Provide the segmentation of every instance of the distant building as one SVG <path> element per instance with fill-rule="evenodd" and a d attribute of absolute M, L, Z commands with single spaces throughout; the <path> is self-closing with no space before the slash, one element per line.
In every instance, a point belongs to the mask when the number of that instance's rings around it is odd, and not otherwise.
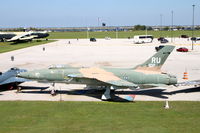
<path fill-rule="evenodd" d="M 88 31 L 95 32 L 112 31 L 116 31 L 116 29 L 119 31 L 133 31 L 135 26 L 106 26 L 106 23 L 102 23 L 102 26 L 94 27 L 89 27 L 90 30 Z M 33 28 L 36 30 L 40 30 L 39 31 L 43 30 L 55 32 L 76 32 L 87 31 L 88 29 L 88 27 L 44 27 L 42 28 Z M 173 31 L 174 29 L 174 31 L 179 30 L 192 30 L 192 26 L 191 25 L 187 26 L 188 25 L 184 26 L 181 26 L 177 25 L 172 27 L 174 27 Z M 0 31 L 22 31 L 25 29 L 20 27 L 18 28 L 0 28 Z M 158 31 L 162 29 L 164 29 L 164 27 L 169 27 L 169 28 L 172 26 L 146 26 L 151 28 L 147 28 L 155 31 Z M 196 27 L 195 25 L 195 28 L 196 30 L 200 28 L 197 27 L 200 27 L 198 24 Z M 26 30 L 30 30 L 33 29 L 31 26 L 30 28 L 26 28 Z"/>

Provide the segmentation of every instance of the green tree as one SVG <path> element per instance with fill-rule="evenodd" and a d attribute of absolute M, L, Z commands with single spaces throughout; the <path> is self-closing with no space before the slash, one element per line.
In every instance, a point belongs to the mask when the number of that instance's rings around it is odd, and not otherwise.
<path fill-rule="evenodd" d="M 134 28 L 134 30 L 145 30 L 146 28 L 146 26 L 144 25 L 135 25 Z"/>
<path fill-rule="evenodd" d="M 169 26 L 167 26 L 163 28 L 163 30 L 168 31 L 170 29 Z"/>
<path fill-rule="evenodd" d="M 149 27 L 148 25 L 147 30 L 153 30 L 153 29 L 150 25 Z"/>

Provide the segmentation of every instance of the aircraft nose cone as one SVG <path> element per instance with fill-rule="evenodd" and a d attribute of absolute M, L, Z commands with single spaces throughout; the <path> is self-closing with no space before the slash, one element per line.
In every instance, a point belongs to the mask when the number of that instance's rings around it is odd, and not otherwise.
<path fill-rule="evenodd" d="M 41 73 L 36 71 L 30 71 L 28 72 L 23 72 L 18 74 L 17 77 L 19 77 L 29 79 L 41 79 Z"/>

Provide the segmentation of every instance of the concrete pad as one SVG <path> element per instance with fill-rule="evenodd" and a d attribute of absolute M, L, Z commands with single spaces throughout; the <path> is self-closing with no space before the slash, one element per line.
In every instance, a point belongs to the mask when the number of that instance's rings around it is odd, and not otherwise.
<path fill-rule="evenodd" d="M 97 39 L 97 42 L 91 42 L 87 39 L 60 39 L 58 41 L 42 45 L 27 48 L 6 53 L 0 54 L 0 70 L 3 72 L 12 67 L 17 67 L 30 70 L 45 68 L 53 64 L 68 64 L 74 66 L 92 66 L 115 67 L 132 68 L 138 64 L 142 63 L 155 53 L 155 46 L 161 45 L 158 41 L 154 39 L 153 43 L 143 44 L 133 44 L 133 39 L 113 39 L 109 40 L 101 39 Z M 74 85 L 56 84 L 56 88 L 59 92 L 59 94 L 53 97 L 50 94 L 49 84 L 45 84 L 34 82 L 21 83 L 22 86 L 32 86 L 32 89 L 26 89 L 19 93 L 15 90 L 0 92 L 0 100 L 39 100 L 56 101 L 60 100 L 73 101 L 100 101 L 101 92 L 93 91 L 77 93 L 77 91 L 83 90 L 84 85 Z M 179 87 L 159 88 L 154 88 L 134 91 L 130 90 L 118 90 L 115 92 L 115 96 L 122 99 L 128 95 L 135 95 L 134 100 L 143 101 L 167 100 L 200 101 L 200 88 L 193 89 L 192 87 Z M 193 80 L 200 79 L 200 45 L 195 41 L 194 50 L 187 53 L 181 53 L 174 50 L 167 60 L 162 69 L 162 70 L 177 76 L 180 83 L 183 81 L 183 74 L 186 70 L 188 73 L 189 80 Z M 174 45 L 178 48 L 183 46 L 191 49 L 191 41 L 186 39 L 175 38 L 172 43 L 167 43 Z M 11 56 L 15 57 L 15 61 L 11 61 Z M 47 89 L 40 92 L 42 88 L 47 88 Z M 43 47 L 45 47 L 45 51 L 43 51 Z M 69 40 L 71 44 L 68 44 Z"/>

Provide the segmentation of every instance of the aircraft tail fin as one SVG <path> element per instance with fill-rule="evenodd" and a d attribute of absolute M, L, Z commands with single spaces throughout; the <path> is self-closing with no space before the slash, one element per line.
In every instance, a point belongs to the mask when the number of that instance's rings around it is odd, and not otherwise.
<path fill-rule="evenodd" d="M 134 68 L 134 69 L 139 70 L 143 70 L 156 71 L 160 71 L 160 70 L 162 66 L 165 62 L 168 57 L 175 47 L 176 46 L 169 45 L 167 45 L 161 49 L 155 54 L 142 64 L 139 65 Z"/>

